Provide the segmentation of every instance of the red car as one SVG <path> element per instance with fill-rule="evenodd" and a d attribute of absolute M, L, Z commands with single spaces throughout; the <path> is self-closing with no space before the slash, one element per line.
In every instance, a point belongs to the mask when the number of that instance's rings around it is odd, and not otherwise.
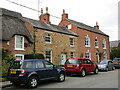
<path fill-rule="evenodd" d="M 68 75 L 73 74 L 71 73 L 76 73 L 81 75 L 79 76 L 85 77 L 86 75 L 86 73 L 90 72 L 94 72 L 94 74 L 98 74 L 98 68 L 97 64 L 95 64 L 91 61 L 89 59 L 83 58 L 71 58 L 67 60 L 66 61 L 64 66 L 65 68 L 67 76 Z"/>

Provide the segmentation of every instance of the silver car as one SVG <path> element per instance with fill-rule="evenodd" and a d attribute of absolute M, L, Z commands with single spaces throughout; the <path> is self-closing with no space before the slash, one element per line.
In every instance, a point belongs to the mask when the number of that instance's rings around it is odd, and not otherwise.
<path fill-rule="evenodd" d="M 115 69 L 114 64 L 111 60 L 103 60 L 99 62 L 98 67 L 99 70 L 105 70 L 103 71 L 114 70 Z"/>

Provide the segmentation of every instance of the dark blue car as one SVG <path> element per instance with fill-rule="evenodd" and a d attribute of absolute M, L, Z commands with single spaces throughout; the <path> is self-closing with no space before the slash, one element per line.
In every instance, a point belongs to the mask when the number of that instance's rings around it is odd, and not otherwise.
<path fill-rule="evenodd" d="M 17 86 L 21 84 L 26 84 L 28 88 L 33 88 L 37 87 L 37 86 L 39 82 L 39 81 L 51 79 L 56 79 L 58 81 L 63 82 L 65 79 L 65 71 L 64 67 L 58 67 L 49 62 L 50 61 L 44 60 L 15 60 L 10 67 L 8 71 L 7 79 L 13 83 L 13 85 Z"/>

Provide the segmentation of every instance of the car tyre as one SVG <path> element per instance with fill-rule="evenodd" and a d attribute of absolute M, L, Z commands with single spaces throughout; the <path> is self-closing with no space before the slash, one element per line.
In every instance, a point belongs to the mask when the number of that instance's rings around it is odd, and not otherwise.
<path fill-rule="evenodd" d="M 98 74 L 98 68 L 96 68 L 94 72 L 94 74 Z"/>
<path fill-rule="evenodd" d="M 27 85 L 28 88 L 36 88 L 38 84 L 38 78 L 34 76 L 33 76 L 29 78 Z"/>
<path fill-rule="evenodd" d="M 65 81 L 65 73 L 60 73 L 57 79 L 57 81 L 61 82 Z"/>
<path fill-rule="evenodd" d="M 85 69 L 82 69 L 80 76 L 85 77 L 86 76 L 86 72 Z"/>

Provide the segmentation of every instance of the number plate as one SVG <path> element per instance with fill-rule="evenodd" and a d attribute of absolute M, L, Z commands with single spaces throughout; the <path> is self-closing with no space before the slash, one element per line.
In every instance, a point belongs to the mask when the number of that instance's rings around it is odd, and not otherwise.
<path fill-rule="evenodd" d="M 15 70 L 11 70 L 10 73 L 12 74 L 16 74 L 16 71 Z"/>
<path fill-rule="evenodd" d="M 67 65 L 67 67 L 74 67 L 71 65 Z"/>

